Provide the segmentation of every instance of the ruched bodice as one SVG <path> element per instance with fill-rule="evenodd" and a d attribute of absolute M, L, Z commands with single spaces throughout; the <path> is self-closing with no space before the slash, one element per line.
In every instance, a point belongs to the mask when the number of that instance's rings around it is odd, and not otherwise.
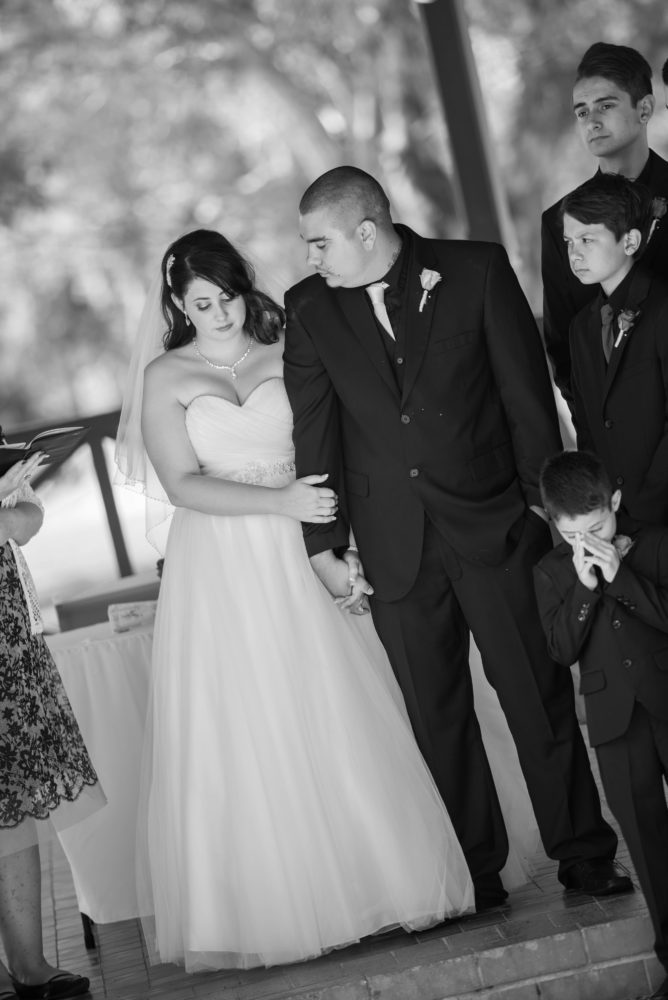
<path fill-rule="evenodd" d="M 292 415 L 282 378 L 272 376 L 255 387 L 240 406 L 220 396 L 209 394 L 197 395 L 189 404 L 186 415 L 187 432 L 203 471 L 209 475 L 257 485 L 281 486 L 294 479 L 295 471 L 292 437 Z"/>

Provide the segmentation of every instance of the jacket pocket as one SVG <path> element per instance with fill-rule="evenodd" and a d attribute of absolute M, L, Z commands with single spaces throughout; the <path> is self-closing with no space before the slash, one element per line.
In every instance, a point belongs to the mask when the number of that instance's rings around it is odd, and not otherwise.
<path fill-rule="evenodd" d="M 580 681 L 579 692 L 584 695 L 591 694 L 605 689 L 607 685 L 606 677 L 603 671 L 592 671 L 581 674 Z"/>
<path fill-rule="evenodd" d="M 369 495 L 369 483 L 368 478 L 365 474 L 358 473 L 348 469 L 344 469 L 344 479 L 347 492 L 361 497 L 365 497 Z"/>
<path fill-rule="evenodd" d="M 475 329 L 469 331 L 465 331 L 455 336 L 439 339 L 433 339 L 429 341 L 428 352 L 434 354 L 465 347 L 472 343 L 476 333 Z"/>
<path fill-rule="evenodd" d="M 501 471 L 514 468 L 514 455 L 511 443 L 507 442 L 475 458 L 469 462 L 469 468 L 474 479 L 479 480 L 495 475 Z"/>

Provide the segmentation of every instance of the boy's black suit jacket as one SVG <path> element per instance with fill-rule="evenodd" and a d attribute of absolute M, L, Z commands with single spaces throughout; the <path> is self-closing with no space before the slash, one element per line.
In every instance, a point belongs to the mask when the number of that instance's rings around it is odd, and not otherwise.
<path fill-rule="evenodd" d="M 611 583 L 600 585 L 592 592 L 578 580 L 573 564 L 571 546 L 564 542 L 543 557 L 534 570 L 535 587 L 541 619 L 552 657 L 566 666 L 579 660 L 581 676 L 580 691 L 585 697 L 589 737 L 593 747 L 621 736 L 628 727 L 636 699 L 652 715 L 668 723 L 668 530 L 657 526 L 643 526 L 632 532 L 634 543 Z"/>
<path fill-rule="evenodd" d="M 571 328 L 570 345 L 573 368 L 573 387 L 578 447 L 593 451 L 602 459 L 614 486 L 622 488 L 624 506 L 632 517 L 652 523 L 668 524 L 668 283 L 635 264 L 626 299 L 626 308 L 640 310 L 635 325 L 613 350 L 606 370 L 601 344 L 601 293 L 575 317 Z"/>
<path fill-rule="evenodd" d="M 546 360 L 534 319 L 503 248 L 495 244 L 424 239 L 398 225 L 410 258 L 403 307 L 407 347 L 401 391 L 363 291 L 359 289 L 330 289 L 317 274 L 298 283 L 286 295 L 285 383 L 294 414 L 297 476 L 326 471 L 340 498 L 341 514 L 333 525 L 306 525 L 305 534 L 309 554 L 347 545 L 350 521 L 368 577 L 380 600 L 392 601 L 407 593 L 415 579 L 421 556 L 425 512 L 457 553 L 478 564 L 496 565 L 509 553 L 528 504 L 540 505 L 538 475 L 543 458 L 562 448 Z M 421 312 L 421 269 L 436 271 L 442 276 Z"/>
<path fill-rule="evenodd" d="M 596 296 L 597 286 L 583 285 L 571 270 L 559 215 L 560 200 L 543 212 L 541 234 L 541 264 L 543 287 L 543 327 L 546 346 L 552 363 L 555 381 L 570 405 L 572 398 L 570 379 L 571 367 L 569 348 L 569 327 L 574 316 Z M 646 268 L 668 279 L 668 214 L 660 221 L 643 256 L 643 263 Z M 648 161 L 637 180 L 645 186 L 653 196 L 668 198 L 668 162 L 650 149 Z"/>

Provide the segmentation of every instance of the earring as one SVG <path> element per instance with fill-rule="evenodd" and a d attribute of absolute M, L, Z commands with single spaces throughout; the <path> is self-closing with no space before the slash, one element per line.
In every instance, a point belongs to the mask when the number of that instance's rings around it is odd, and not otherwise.
<path fill-rule="evenodd" d="M 191 321 L 190 320 L 186 312 L 184 315 L 186 326 L 190 326 Z"/>

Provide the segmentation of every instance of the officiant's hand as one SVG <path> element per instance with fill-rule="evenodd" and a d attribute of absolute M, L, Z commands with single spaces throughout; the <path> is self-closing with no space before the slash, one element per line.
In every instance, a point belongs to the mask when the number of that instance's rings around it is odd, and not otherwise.
<path fill-rule="evenodd" d="M 330 488 L 319 485 L 328 478 L 328 474 L 307 476 L 293 482 L 277 491 L 280 507 L 279 512 L 303 522 L 316 523 L 328 523 L 335 520 L 338 507 L 338 498 L 335 492 Z"/>
<path fill-rule="evenodd" d="M 15 463 L 4 475 L 0 476 L 0 501 L 11 495 L 17 489 L 25 483 L 29 481 L 36 472 L 45 456 L 43 452 L 38 452 L 24 460 Z"/>

